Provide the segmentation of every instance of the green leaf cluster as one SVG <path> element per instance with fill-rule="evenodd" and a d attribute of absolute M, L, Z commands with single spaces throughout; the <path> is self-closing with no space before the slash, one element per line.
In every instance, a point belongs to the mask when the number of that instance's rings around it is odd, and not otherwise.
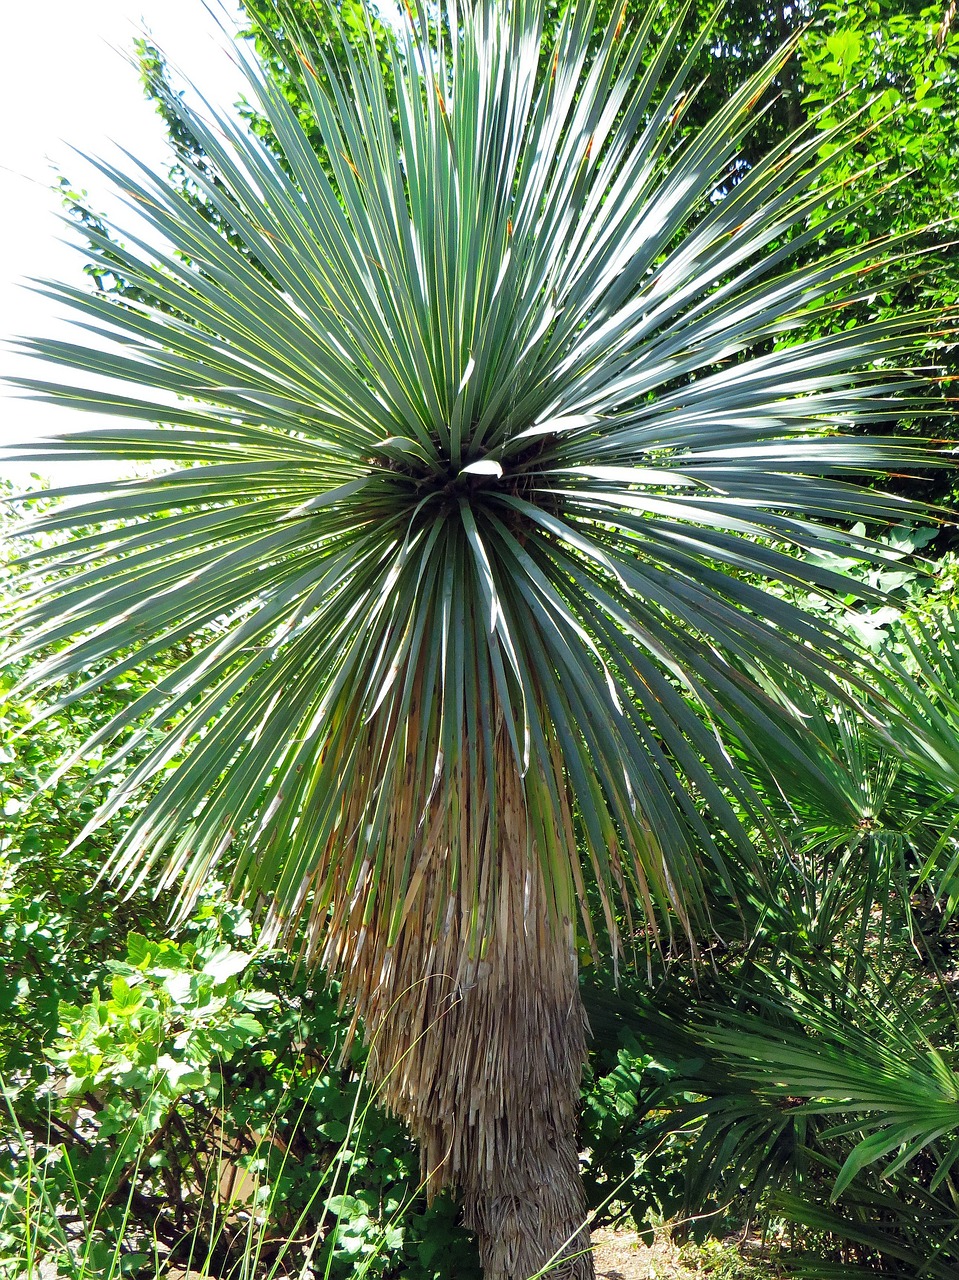
<path fill-rule="evenodd" d="M 138 1147 L 165 1122 L 172 1106 L 184 1094 L 199 1090 L 214 1102 L 219 1094 L 218 1068 L 265 1030 L 255 1013 L 272 1008 L 277 998 L 267 991 L 242 989 L 235 978 L 250 962 L 251 956 L 218 941 L 205 947 L 189 943 L 178 946 L 168 940 L 152 945 L 142 934 L 132 933 L 127 940 L 127 960 L 106 963 L 112 975 L 108 999 L 93 990 L 91 1003 L 82 1008 L 62 1002 L 59 1007 L 59 1033 L 48 1058 L 65 1069 L 60 1087 L 66 1095 L 96 1096 L 103 1106 L 97 1117 L 101 1139 L 121 1133 Z"/>
<path fill-rule="evenodd" d="M 125 959 L 108 961 L 87 1005 L 61 1004 L 59 1032 L 46 1049 L 47 1070 L 6 1080 L 8 1148 L 0 1163 L 0 1275 L 15 1275 L 28 1249 L 72 1278 L 154 1273 L 159 1259 L 202 1262 L 210 1274 L 224 1275 L 237 1266 L 297 1268 L 302 1275 L 439 1278 L 453 1266 L 463 1277 L 476 1273 L 473 1243 L 455 1225 L 455 1211 L 445 1198 L 428 1208 L 418 1188 L 417 1156 L 399 1124 L 378 1112 L 365 1084 L 358 1050 L 343 1064 L 337 1060 L 347 1024 L 337 1011 L 335 992 L 313 989 L 285 958 L 249 952 L 249 916 L 218 898 L 208 900 L 181 941 L 130 933 Z"/>
<path fill-rule="evenodd" d="M 953 75 L 950 31 L 930 49 L 930 13 L 914 21 L 869 4 L 810 34 L 802 62 L 807 105 L 825 104 L 818 136 L 783 141 L 767 161 L 745 149 L 750 105 L 778 79 L 795 114 L 799 86 L 772 62 L 690 143 L 684 91 L 702 50 L 670 26 L 657 74 L 670 66 L 663 97 L 651 68 L 653 17 L 628 46 L 607 26 L 591 76 L 552 80 L 507 20 L 464 48 L 468 93 L 448 100 L 445 51 L 408 32 L 402 49 L 343 23 L 318 75 L 300 45 L 271 44 L 297 81 L 253 77 L 265 145 L 193 117 L 154 73 L 153 86 L 183 131 L 180 187 L 121 178 L 162 234 L 179 233 L 181 255 L 155 258 L 89 227 L 101 284 L 117 269 L 139 293 L 66 296 L 119 352 L 40 342 L 35 349 L 67 365 L 157 387 L 145 401 L 57 384 L 38 389 L 69 404 L 167 418 L 161 392 L 189 393 L 171 427 L 135 426 L 69 438 L 71 456 L 175 457 L 180 468 L 38 517 L 24 653 L 47 649 L 30 679 L 61 689 L 57 715 L 93 694 L 106 662 L 117 679 L 174 648 L 176 664 L 84 735 L 96 760 L 97 822 L 117 820 L 139 781 L 157 780 L 151 805 L 125 832 L 118 865 L 149 884 L 161 854 L 186 873 L 188 902 L 220 859 L 254 895 L 278 894 L 284 921 L 305 901 L 304 879 L 343 822 L 342 797 L 366 786 L 350 881 L 395 853 L 375 816 L 407 794 L 406 760 L 416 758 L 423 805 L 440 777 L 455 812 L 463 778 L 449 771 L 467 737 L 473 779 L 496 746 L 483 709 L 499 707 L 538 816 L 551 811 L 556 757 L 563 756 L 607 931 L 650 945 L 614 890 L 687 925 L 654 996 L 635 994 L 634 1038 L 598 1070 L 587 1101 L 597 1198 L 663 1125 L 683 1126 L 661 1170 L 640 1170 L 659 1205 L 677 1203 L 679 1153 L 691 1149 L 681 1192 L 690 1205 L 747 1188 L 814 1232 L 824 1225 L 862 1254 L 818 1262 L 951 1274 L 953 1243 L 954 1056 L 945 983 L 891 983 L 911 946 L 935 969 L 955 894 L 956 618 L 946 613 L 906 620 L 871 610 L 882 592 L 908 603 L 924 538 L 896 497 L 864 485 L 894 452 L 888 442 L 835 434 L 852 420 L 869 431 L 903 408 L 923 419 L 939 392 L 890 373 L 922 337 L 916 322 L 891 319 L 907 303 L 954 301 L 949 281 L 904 274 L 894 259 L 917 224 L 889 177 L 891 120 L 909 137 L 896 162 L 952 165 L 952 122 L 936 87 Z M 68 1149 L 70 1186 L 98 1189 L 97 1221 L 109 1220 L 119 1182 L 104 1143 L 132 1132 L 118 1167 L 151 1211 L 178 1206 L 164 1242 L 198 1236 L 226 1270 L 265 1200 L 284 1209 L 282 1249 L 308 1218 L 331 1266 L 386 1270 L 418 1230 L 388 1122 L 376 1147 L 355 1140 L 356 1069 L 333 1064 L 341 1025 L 331 1002 L 272 959 L 249 963 L 219 898 L 184 943 L 135 935 L 130 953 L 58 1009 L 52 1061 L 66 1093 L 18 1092 L 19 1160 Z M 10 1008 L 29 1026 L 31 937 L 42 933 L 13 870 L 7 900 L 19 971 Z M 488 46 L 514 81 L 523 130 L 552 140 L 546 156 L 485 99 Z M 210 1209 L 211 1151 L 226 1150 L 253 1194 Z M 412 851 L 400 848 L 383 915 L 399 923 L 416 881 Z M 572 903 L 571 845 L 541 823 L 545 863 Z M 488 154 L 512 157 L 498 183 L 472 166 L 482 117 Z M 591 35 L 569 18 L 556 38 L 586 66 Z M 131 1197 L 109 1230 L 138 1257 Z M 648 162 L 633 185 L 619 179 L 642 127 Z M 345 1165 L 351 1177 L 314 1216 L 314 1189 Z M 877 652 L 875 693 L 851 658 L 863 640 Z M 923 1208 L 945 1227 L 922 1243 L 905 1221 Z M 441 1269 L 433 1223 L 410 1266 Z M 850 205 L 846 187 L 865 169 L 886 175 Z M 321 918 L 337 892 L 334 873 L 314 884 Z M 859 71 L 867 54 L 884 87 L 878 101 Z M 876 260 L 875 233 L 907 235 Z M 863 114 L 859 134 L 840 131 L 845 111 Z M 369 755 L 357 762 L 354 741 L 371 724 Z M 936 1000 L 935 1036 L 920 1008 Z"/>

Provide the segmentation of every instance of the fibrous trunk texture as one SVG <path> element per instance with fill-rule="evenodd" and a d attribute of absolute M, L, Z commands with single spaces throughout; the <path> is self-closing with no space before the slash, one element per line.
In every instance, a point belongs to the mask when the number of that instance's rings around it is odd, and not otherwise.
<path fill-rule="evenodd" d="M 578 988 L 574 925 L 570 913 L 560 913 L 530 821 L 524 783 L 504 732 L 497 739 L 494 786 L 472 787 L 457 797 L 434 797 L 416 843 L 416 870 L 408 877 L 403 922 L 392 936 L 375 904 L 383 889 L 382 863 L 377 885 L 353 876 L 348 907 L 340 912 L 322 960 L 340 979 L 364 1022 L 371 1049 L 369 1070 L 383 1100 L 407 1122 L 420 1145 L 423 1169 L 431 1194 L 452 1183 L 461 1191 L 465 1224 L 477 1233 L 486 1280 L 526 1280 L 544 1268 L 565 1280 L 588 1280 L 594 1275 L 576 1141 L 580 1078 L 586 1055 L 586 1023 Z M 568 814 L 559 816 L 563 837 L 573 837 Z M 399 842 L 408 817 L 393 813 Z"/>
<path fill-rule="evenodd" d="M 551 1274 L 583 1280 L 593 1275 L 576 1139 L 580 1076 L 585 1058 L 585 1029 L 570 931 L 551 928 L 533 868 L 517 865 L 501 889 L 498 918 L 484 957 L 455 983 L 436 963 L 438 956 L 412 939 L 384 968 L 382 983 L 365 1015 L 374 1037 L 374 1074 L 386 1080 L 385 1097 L 410 1126 L 420 1144 L 425 1174 L 436 1188 L 447 1182 L 458 1185 L 463 1199 L 465 1225 L 477 1233 L 486 1280 L 526 1280 L 548 1264 L 563 1261 Z M 388 1074 L 406 1046 L 411 1046 L 396 1071 Z"/>

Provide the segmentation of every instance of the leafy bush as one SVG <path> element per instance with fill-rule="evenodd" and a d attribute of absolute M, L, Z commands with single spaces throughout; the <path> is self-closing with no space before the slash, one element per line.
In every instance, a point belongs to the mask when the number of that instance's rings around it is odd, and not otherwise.
<path fill-rule="evenodd" d="M 63 754 L 77 748 L 92 724 L 105 721 L 119 700 L 134 695 L 133 683 L 92 696 L 73 708 L 57 711 L 40 727 L 32 723 L 40 707 L 11 696 L 19 671 L 0 668 L 0 948 L 4 956 L 4 981 L 0 986 L 0 1074 L 31 1072 L 39 1065 L 38 1049 L 57 1031 L 59 1001 L 86 1002 L 106 959 L 115 953 L 118 939 L 133 927 L 159 928 L 168 908 L 165 900 L 123 901 L 107 883 L 97 883 L 98 871 L 126 816 L 123 812 L 106 828 L 67 853 L 97 803 L 99 792 L 88 785 L 99 761 L 91 758 L 64 774 L 52 787 L 44 787 Z M 156 675 L 152 668 L 137 678 L 144 688 Z"/>
<path fill-rule="evenodd" d="M 477 1274 L 472 1242 L 455 1225 L 454 1207 L 444 1198 L 428 1208 L 419 1187 L 416 1154 L 399 1125 L 378 1111 L 363 1084 L 362 1054 L 356 1046 L 339 1065 L 347 1024 L 337 1011 L 335 993 L 316 988 L 283 956 L 256 956 L 248 950 L 251 928 L 247 914 L 211 899 L 179 942 L 131 933 L 125 959 L 105 962 L 106 991 L 94 989 L 87 1005 L 60 1003 L 58 1034 L 47 1050 L 47 1076 L 7 1088 L 16 1138 L 0 1162 L 6 1208 L 0 1252 L 8 1258 L 54 1256 L 62 1276 L 152 1275 L 159 1256 L 199 1265 L 208 1273 L 426 1277 Z M 29 1204 L 30 1183 L 43 1186 L 40 1201 Z"/>
<path fill-rule="evenodd" d="M 671 1047 L 636 1022 L 630 983 L 618 992 L 594 977 L 584 981 L 584 996 L 594 1036 L 589 1075 L 584 1083 L 581 1128 L 585 1156 L 583 1176 L 588 1202 L 597 1226 L 624 1220 L 651 1235 L 653 1223 L 678 1220 L 686 1209 L 684 1173 L 689 1147 L 696 1133 L 682 1122 L 676 1123 L 671 1102 L 664 1106 L 659 1103 L 680 1069 L 668 1056 Z"/>

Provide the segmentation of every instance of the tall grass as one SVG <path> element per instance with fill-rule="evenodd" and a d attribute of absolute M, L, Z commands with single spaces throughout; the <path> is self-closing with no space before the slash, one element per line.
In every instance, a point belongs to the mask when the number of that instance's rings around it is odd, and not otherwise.
<path fill-rule="evenodd" d="M 220 1245 L 229 1242 L 231 1280 L 274 1280 L 278 1277 L 331 1277 L 339 1238 L 350 1227 L 350 1189 L 367 1119 L 376 1097 L 365 1090 L 365 1072 L 355 1082 L 354 1099 L 346 1134 L 294 1222 L 281 1238 L 277 1236 L 283 1170 L 291 1156 L 291 1134 L 271 1125 L 261 1133 L 240 1171 L 223 1142 L 203 1170 L 202 1196 L 212 1210 L 212 1229 L 196 1227 L 173 1246 L 148 1232 L 135 1206 L 139 1176 L 150 1157 L 149 1145 L 132 1130 L 115 1138 L 105 1185 L 117 1184 L 126 1191 L 102 1195 L 90 1213 L 83 1207 L 86 1198 L 66 1144 L 41 1144 L 19 1124 L 12 1090 L 3 1085 L 7 1145 L 18 1148 L 18 1173 L 0 1192 L 0 1276 L 5 1280 L 33 1280 L 51 1275 L 51 1264 L 64 1280 L 116 1280 L 135 1274 L 143 1280 L 169 1275 L 172 1266 L 186 1273 L 209 1274 Z M 353 1274 L 359 1278 L 374 1274 L 410 1204 L 423 1187 L 411 1191 L 399 1209 L 389 1216 L 356 1261 Z M 123 1203 L 119 1224 L 106 1222 L 107 1212 L 119 1202 Z M 309 1106 L 309 1096 L 301 1103 L 298 1123 L 302 1123 Z M 64 1182 L 74 1191 L 65 1202 Z M 287 1099 L 277 1102 L 277 1115 Z"/>

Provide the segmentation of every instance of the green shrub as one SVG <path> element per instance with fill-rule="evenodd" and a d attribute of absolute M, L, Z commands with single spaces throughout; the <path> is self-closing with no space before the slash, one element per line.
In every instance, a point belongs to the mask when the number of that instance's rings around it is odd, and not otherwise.
<path fill-rule="evenodd" d="M 11 1278 L 27 1255 L 55 1258 L 61 1276 L 77 1277 L 153 1274 L 159 1258 L 168 1256 L 214 1275 L 289 1274 L 428 1278 L 478 1275 L 472 1241 L 455 1226 L 455 1208 L 444 1198 L 428 1208 L 419 1186 L 416 1153 L 399 1125 L 377 1109 L 364 1085 L 361 1050 L 356 1044 L 339 1064 L 346 1028 L 333 992 L 315 987 L 288 959 L 249 951 L 250 923 L 246 914 L 220 900 L 209 900 L 178 942 L 130 933 L 125 959 L 105 962 L 103 984 L 85 1005 L 60 1003 L 58 1033 L 46 1051 L 47 1075 L 8 1085 L 12 1140 L 0 1162 L 5 1211 L 0 1248 Z"/>

